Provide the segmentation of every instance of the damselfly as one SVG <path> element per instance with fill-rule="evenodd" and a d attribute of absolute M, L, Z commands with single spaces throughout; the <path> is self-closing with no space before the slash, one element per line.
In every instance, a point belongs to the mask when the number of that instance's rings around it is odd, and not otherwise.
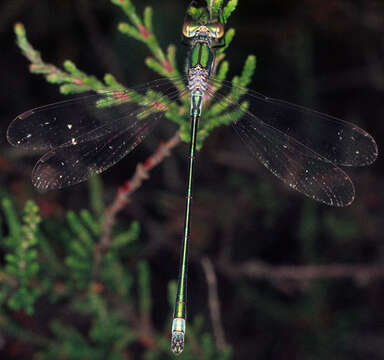
<path fill-rule="evenodd" d="M 185 219 L 178 284 L 173 317 L 171 347 L 176 354 L 183 352 L 184 344 L 186 310 L 187 268 L 194 164 L 199 122 L 215 117 L 232 124 L 235 130 L 254 156 L 268 169 L 290 187 L 319 202 L 340 207 L 350 205 L 354 198 L 354 187 L 349 177 L 339 166 L 364 166 L 373 163 L 377 156 L 377 147 L 373 138 L 366 132 L 354 124 L 280 100 L 273 99 L 214 77 L 215 59 L 215 48 L 221 46 L 224 36 L 224 25 L 211 17 L 207 20 L 195 20 L 184 22 L 183 34 L 190 47 L 186 74 L 184 79 L 161 79 L 133 89 L 104 92 L 57 103 L 30 110 L 18 116 L 9 126 L 7 136 L 10 144 L 26 149 L 47 151 L 33 168 L 32 181 L 35 187 L 42 191 L 61 188 L 85 181 L 89 176 L 104 171 L 120 160 L 139 144 L 160 119 L 171 112 L 179 112 L 188 103 L 190 123 L 189 159 Z"/>

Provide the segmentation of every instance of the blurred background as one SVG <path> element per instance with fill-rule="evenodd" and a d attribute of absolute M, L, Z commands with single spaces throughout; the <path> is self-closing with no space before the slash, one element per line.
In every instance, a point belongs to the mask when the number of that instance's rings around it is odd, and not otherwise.
<path fill-rule="evenodd" d="M 257 56 L 257 68 L 251 88 L 266 95 L 310 107 L 357 124 L 374 136 L 379 148 L 379 159 L 370 167 L 347 170 L 356 187 L 356 201 L 347 208 L 333 208 L 313 202 L 286 187 L 260 164 L 254 162 L 230 127 L 216 129 L 206 141 L 198 156 L 192 217 L 188 315 L 190 320 L 201 319 L 201 331 L 208 336 L 215 351 L 231 348 L 230 359 L 384 359 L 384 246 L 382 233 L 384 210 L 383 174 L 384 168 L 380 153 L 384 136 L 384 2 L 377 0 L 294 0 L 283 2 L 275 0 L 241 0 L 228 25 L 236 29 L 236 37 L 227 52 L 231 75 L 239 74 L 248 54 Z M 88 183 L 42 195 L 33 190 L 29 176 L 38 155 L 12 148 L 6 141 L 5 132 L 11 120 L 24 110 L 63 99 L 57 87 L 28 72 L 28 63 L 16 46 L 13 26 L 15 22 L 24 22 L 30 42 L 40 51 L 45 61 L 59 66 L 69 58 L 81 69 L 100 78 L 107 72 L 114 74 L 119 81 L 128 86 L 158 78 L 143 63 L 149 53 L 146 46 L 119 33 L 116 28 L 119 22 L 127 20 L 120 9 L 107 0 L 3 0 L 0 5 L 0 104 L 1 124 L 0 186 L 2 197 L 10 197 L 20 215 L 27 199 L 35 200 L 44 223 L 63 223 L 67 212 L 90 208 L 90 196 Z M 159 358 L 172 358 L 171 354 L 158 348 L 156 342 L 167 341 L 171 309 L 168 304 L 168 283 L 176 279 L 184 212 L 187 144 L 181 144 L 159 165 L 119 215 L 119 226 L 126 227 L 133 221 L 140 222 L 139 251 L 126 254 L 124 265 L 134 268 L 137 261 L 144 259 L 150 275 L 151 308 L 149 318 L 155 341 L 133 341 L 122 350 L 122 359 Z M 33 315 L 9 309 L 3 301 L 0 319 L 0 354 L 3 359 L 57 358 L 62 359 L 111 358 L 108 352 L 76 354 L 76 350 L 49 355 L 55 336 L 48 325 L 59 318 L 69 326 L 75 327 L 86 339 L 90 324 L 88 320 L 79 323 L 71 309 L 62 310 L 77 293 L 68 290 L 67 298 L 53 304 L 46 295 L 38 299 Z M 188 1 L 172 0 L 133 1 L 140 15 L 146 5 L 154 9 L 154 30 L 163 49 L 171 43 L 177 44 L 179 69 L 183 68 L 187 49 L 180 45 L 180 33 Z M 107 206 L 112 202 L 118 188 L 132 176 L 137 163 L 145 160 L 159 144 L 172 136 L 177 127 L 164 124 L 130 155 L 102 175 L 103 200 Z M 216 279 L 222 335 L 211 320 L 211 309 L 207 275 L 211 271 Z M 194 345 L 181 358 L 201 359 L 222 358 L 205 353 L 204 340 L 189 339 Z M 59 259 L 64 256 L 55 240 L 42 226 L 41 231 L 56 250 Z M 22 332 L 47 339 L 49 345 L 33 341 Z M 9 229 L 3 220 L 2 228 L 5 235 Z M 98 346 L 93 338 L 90 348 Z M 212 267 L 204 267 L 204 258 Z M 54 342 L 60 350 L 60 339 Z M 18 330 L 12 331 L 10 321 Z"/>

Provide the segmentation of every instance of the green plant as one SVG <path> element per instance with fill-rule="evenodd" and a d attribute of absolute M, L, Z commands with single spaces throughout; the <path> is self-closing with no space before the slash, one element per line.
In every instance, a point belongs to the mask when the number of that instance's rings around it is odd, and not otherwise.
<path fill-rule="evenodd" d="M 129 226 L 113 226 L 116 222 L 111 206 L 105 210 L 101 180 L 97 177 L 90 180 L 90 210 L 83 210 L 78 213 L 67 211 L 65 222 L 55 219 L 41 219 L 37 205 L 29 200 L 25 205 L 23 219 L 19 220 L 18 211 L 9 195 L 3 195 L 2 206 L 5 229 L 0 246 L 5 253 L 5 264 L 1 267 L 0 300 L 3 307 L 9 309 L 0 314 L 0 326 L 7 335 L 32 344 L 39 359 L 67 359 L 125 359 L 128 349 L 135 344 L 141 344 L 146 359 L 170 358 L 168 331 L 156 330 L 151 319 L 152 306 L 151 295 L 150 264 L 140 256 L 141 246 L 139 242 L 140 226 L 133 220 Z M 62 68 L 44 62 L 38 51 L 28 42 L 24 26 L 18 22 L 15 27 L 18 45 L 31 64 L 30 71 L 44 76 L 48 82 L 59 85 L 62 94 L 74 94 L 88 91 L 126 89 L 110 74 L 106 74 L 103 81 L 82 71 L 71 61 L 65 61 Z M 180 85 L 181 75 L 177 68 L 175 57 L 176 48 L 171 44 L 165 52 L 160 48 L 152 26 L 152 9 L 147 6 L 141 19 L 130 0 L 110 0 L 125 12 L 130 22 L 119 24 L 119 30 L 130 37 L 146 44 L 153 55 L 144 61 L 150 69 Z M 211 335 L 204 332 L 204 323 L 200 315 L 191 319 L 189 340 L 183 355 L 184 359 L 195 359 L 197 354 L 204 354 L 205 359 L 230 359 L 231 348 L 218 349 Z M 39 301 L 55 306 L 55 314 L 43 325 L 50 330 L 36 334 L 21 324 L 16 318 L 22 316 L 33 319 L 40 311 Z M 237 119 L 235 113 L 220 117 L 213 106 L 207 113 L 206 121 L 200 130 L 200 146 L 213 128 Z M 166 117 L 180 125 L 180 138 L 189 141 L 189 121 L 175 102 Z M 248 85 L 255 69 L 255 58 L 251 55 L 246 62 L 241 76 L 233 79 L 234 83 L 244 87 Z M 217 79 L 225 80 L 229 66 L 224 53 L 225 49 L 221 49 L 217 61 Z M 225 4 L 221 17 L 225 23 L 237 5 L 237 1 L 232 0 Z M 223 0 L 207 1 L 210 11 L 217 17 Z M 154 156 L 142 166 L 147 171 L 163 159 Z M 169 286 L 170 310 L 175 294 L 175 285 L 172 281 Z M 227 47 L 236 33 L 232 28 L 225 33 Z M 157 94 L 149 92 L 137 101 L 149 100 Z M 190 8 L 192 17 L 203 9 Z M 108 210 L 113 213 L 112 219 L 108 215 Z M 119 209 L 125 204 L 124 198 Z"/>
<path fill-rule="evenodd" d="M 130 90 L 117 81 L 113 75 L 105 74 L 103 81 L 78 69 L 72 61 L 66 60 L 63 64 L 63 69 L 51 64 L 45 63 L 42 59 L 39 52 L 28 42 L 23 25 L 19 23 L 15 27 L 18 46 L 31 63 L 30 72 L 45 76 L 46 80 L 51 83 L 60 85 L 60 91 L 64 94 L 72 94 L 90 91 Z M 176 63 L 176 45 L 169 45 L 166 52 L 160 47 L 152 25 L 153 10 L 149 7 L 146 8 L 142 18 L 137 14 L 134 6 L 130 0 L 110 0 L 115 4 L 121 7 L 129 19 L 129 23 L 124 22 L 119 24 L 118 28 L 120 32 L 147 45 L 152 55 L 144 60 L 146 65 L 156 73 L 170 80 L 181 91 L 183 90 L 182 77 Z M 198 147 L 199 149 L 212 130 L 222 125 L 227 125 L 239 119 L 241 113 L 235 110 L 226 112 L 224 110 L 230 107 L 229 103 L 213 106 L 207 109 L 200 126 L 198 136 Z M 166 113 L 166 117 L 180 126 L 180 136 L 183 141 L 188 142 L 190 134 L 190 124 L 188 116 L 189 107 L 188 103 L 184 102 L 182 108 L 175 102 L 165 104 L 170 110 Z M 231 43 L 235 35 L 235 31 L 232 27 L 226 30 L 225 39 L 226 46 L 219 50 L 216 62 L 217 80 L 226 80 L 230 64 L 225 59 L 225 51 Z M 233 84 L 244 88 L 248 86 L 255 71 L 256 61 L 255 56 L 251 55 L 246 60 L 241 75 L 232 79 Z M 231 0 L 224 6 L 222 14 L 223 21 L 226 22 L 237 5 L 237 0 Z M 138 96 L 133 101 L 147 103 L 153 100 L 158 101 L 158 94 L 150 90 L 143 96 Z M 218 17 L 218 9 L 223 6 L 223 1 L 218 0 L 212 1 L 207 0 L 207 4 L 214 16 Z M 193 18 L 201 17 L 202 12 L 207 11 L 203 8 L 190 7 L 189 12 Z M 229 96 L 238 101 L 243 94 L 233 89 Z M 242 108 L 248 107 L 244 101 Z"/>

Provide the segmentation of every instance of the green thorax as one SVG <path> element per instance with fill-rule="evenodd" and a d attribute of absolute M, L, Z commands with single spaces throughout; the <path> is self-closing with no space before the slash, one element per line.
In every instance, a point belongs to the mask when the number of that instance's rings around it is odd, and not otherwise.
<path fill-rule="evenodd" d="M 203 69 L 207 70 L 210 74 L 214 61 L 215 57 L 213 52 L 208 41 L 196 41 L 193 46 L 190 53 L 188 61 L 189 69 L 199 66 Z"/>

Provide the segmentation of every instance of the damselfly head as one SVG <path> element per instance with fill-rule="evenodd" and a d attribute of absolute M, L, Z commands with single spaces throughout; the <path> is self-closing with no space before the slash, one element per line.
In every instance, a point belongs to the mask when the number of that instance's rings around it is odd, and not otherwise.
<path fill-rule="evenodd" d="M 205 36 L 213 40 L 220 40 L 224 35 L 225 31 L 221 8 L 213 8 L 212 4 L 208 7 L 205 0 L 193 0 L 190 4 L 186 12 L 183 28 L 183 34 L 185 37 L 190 39 L 200 35 Z"/>
<path fill-rule="evenodd" d="M 186 21 L 183 26 L 183 35 L 187 38 L 192 38 L 201 34 L 206 34 L 207 36 L 216 40 L 221 39 L 224 35 L 224 26 L 219 22 L 212 23 L 206 24 L 195 23 L 190 21 Z"/>

